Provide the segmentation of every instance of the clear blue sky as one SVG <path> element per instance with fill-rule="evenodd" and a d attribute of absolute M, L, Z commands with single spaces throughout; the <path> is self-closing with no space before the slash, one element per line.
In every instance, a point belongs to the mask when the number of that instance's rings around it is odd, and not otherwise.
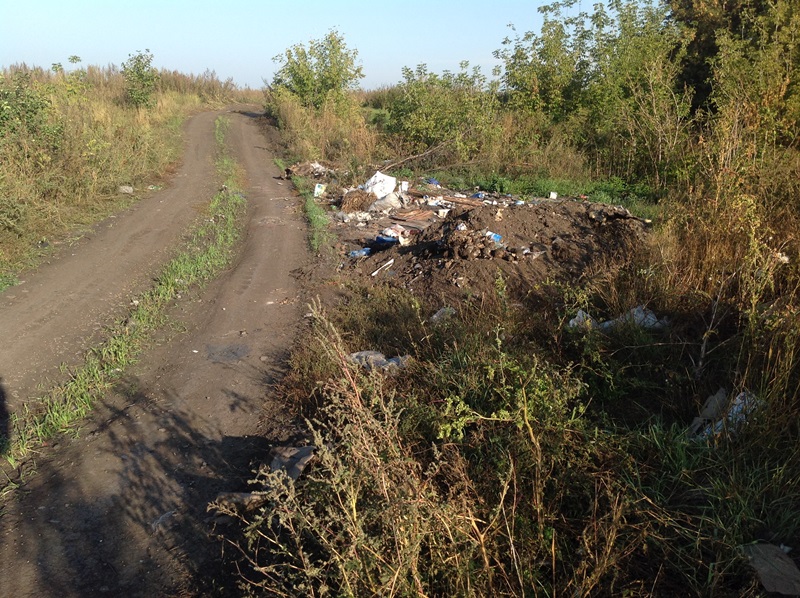
<path fill-rule="evenodd" d="M 223 80 L 231 77 L 237 84 L 260 88 L 264 79 L 271 80 L 277 66 L 271 59 L 291 45 L 323 37 L 332 27 L 344 35 L 348 47 L 356 49 L 365 74 L 361 87 L 370 88 L 401 81 L 401 67 L 426 63 L 431 71 L 455 70 L 463 59 L 480 66 L 487 76 L 495 62 L 491 54 L 511 32 L 506 25 L 513 22 L 519 32 L 538 29 L 542 20 L 537 10 L 542 0 L 420 0 L 359 2 L 354 0 L 249 0 L 191 0 L 0 0 L 0 67 L 21 63 L 48 68 L 57 61 L 68 67 L 68 56 L 79 55 L 85 65 L 120 65 L 132 53 L 150 48 L 156 66 L 198 75 L 211 68 Z"/>

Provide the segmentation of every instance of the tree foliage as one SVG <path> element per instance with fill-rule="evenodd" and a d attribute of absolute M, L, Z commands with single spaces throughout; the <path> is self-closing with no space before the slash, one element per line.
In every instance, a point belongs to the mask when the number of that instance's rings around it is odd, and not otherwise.
<path fill-rule="evenodd" d="M 466 160 L 475 155 L 482 147 L 481 141 L 492 137 L 495 132 L 495 118 L 499 106 L 496 95 L 496 85 L 488 83 L 477 66 L 470 70 L 468 62 L 462 62 L 458 74 L 447 71 L 440 75 L 429 72 L 426 64 L 418 65 L 415 70 L 405 67 L 403 71 L 404 81 L 400 85 L 401 92 L 393 104 L 390 131 L 400 135 L 419 148 L 452 142 L 459 159 Z"/>
<path fill-rule="evenodd" d="M 348 90 L 354 88 L 363 75 L 362 67 L 357 64 L 357 50 L 348 49 L 343 36 L 337 30 L 330 30 L 322 40 L 311 40 L 308 45 L 297 44 L 285 50 L 283 54 L 276 56 L 273 60 L 281 65 L 274 76 L 272 84 L 274 89 L 287 91 L 298 97 L 306 107 L 320 108 L 327 99 L 337 100 Z"/>
<path fill-rule="evenodd" d="M 128 102 L 137 108 L 144 108 L 152 106 L 155 100 L 154 94 L 158 80 L 158 72 L 152 65 L 154 55 L 148 50 L 129 55 L 129 59 L 122 64 L 122 71 L 126 84 L 126 95 Z"/>
<path fill-rule="evenodd" d="M 691 90 L 678 85 L 679 59 L 685 54 L 687 39 L 684 29 L 668 20 L 665 7 L 634 0 L 617 0 L 595 5 L 593 12 L 576 11 L 577 0 L 567 0 L 539 8 L 545 18 L 540 32 L 529 32 L 504 40 L 502 49 L 494 54 L 504 62 L 503 91 L 510 109 L 543 113 L 549 122 L 566 128 L 576 143 L 592 153 L 600 175 L 625 177 L 646 176 L 657 186 L 661 186 L 668 175 L 677 168 L 690 114 Z"/>

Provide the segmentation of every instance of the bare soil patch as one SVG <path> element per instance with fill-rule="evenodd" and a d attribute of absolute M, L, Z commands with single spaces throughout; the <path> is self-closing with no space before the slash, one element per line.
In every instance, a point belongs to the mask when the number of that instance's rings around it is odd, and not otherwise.
<path fill-rule="evenodd" d="M 456 209 L 411 237 L 411 242 L 405 246 L 398 244 L 381 247 L 373 242 L 376 226 L 363 229 L 350 227 L 346 235 L 353 247 L 372 245 L 374 249 L 368 257 L 347 261 L 345 271 L 368 285 L 383 283 L 407 288 L 434 301 L 453 304 L 494 294 L 499 275 L 512 292 L 520 296 L 546 280 L 564 282 L 587 278 L 602 269 L 625 261 L 633 249 L 641 244 L 648 226 L 623 208 L 571 199 L 559 200 L 542 200 L 518 205 L 483 205 Z M 392 222 L 381 220 L 378 227 Z"/>

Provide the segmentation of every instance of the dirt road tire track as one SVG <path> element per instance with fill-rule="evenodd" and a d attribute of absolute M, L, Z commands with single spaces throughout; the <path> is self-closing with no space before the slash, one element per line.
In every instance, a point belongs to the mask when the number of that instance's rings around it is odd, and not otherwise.
<path fill-rule="evenodd" d="M 268 398 L 269 384 L 279 376 L 296 328 L 301 304 L 292 271 L 305 261 L 305 224 L 287 187 L 272 177 L 278 174 L 255 114 L 231 113 L 228 137 L 237 159 L 246 171 L 248 211 L 244 237 L 235 264 L 203 292 L 183 299 L 176 315 L 188 330 L 156 346 L 125 376 L 116 393 L 106 398 L 76 440 L 63 439 L 38 460 L 38 471 L 0 517 L 0 596 L 160 596 L 208 594 L 218 567 L 220 544 L 209 539 L 206 506 L 220 491 L 242 489 L 253 460 L 266 449 L 266 440 L 257 435 L 259 420 L 266 417 L 277 436 L 292 434 L 282 423 L 283 410 Z M 214 145 L 210 129 L 197 146 L 198 155 L 206 154 L 206 144 Z"/>
<path fill-rule="evenodd" d="M 187 123 L 185 156 L 180 167 L 165 190 L 147 196 L 130 209 L 99 224 L 72 246 L 61 246 L 54 258 L 23 278 L 23 283 L 0 294 L 0 331 L 5 340 L 0 348 L 0 380 L 5 392 L 8 411 L 13 413 L 42 386 L 46 387 L 60 378 L 59 367 L 62 363 L 72 366 L 80 362 L 87 348 L 101 337 L 103 328 L 127 311 L 130 298 L 150 285 L 152 277 L 177 245 L 181 235 L 213 195 L 215 184 L 213 129 L 216 112 L 198 114 Z"/>

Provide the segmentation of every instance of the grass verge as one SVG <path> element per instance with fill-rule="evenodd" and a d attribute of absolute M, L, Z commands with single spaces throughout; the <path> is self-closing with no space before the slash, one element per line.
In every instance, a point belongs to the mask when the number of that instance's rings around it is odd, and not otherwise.
<path fill-rule="evenodd" d="M 333 237 L 328 230 L 328 226 L 330 223 L 330 218 L 323 208 L 317 203 L 314 194 L 315 183 L 310 179 L 295 176 L 291 178 L 295 187 L 304 199 L 304 212 L 309 223 L 309 245 L 314 252 L 319 253 L 323 247 L 330 243 Z"/>
<path fill-rule="evenodd" d="M 225 132 L 229 122 L 221 117 L 216 120 L 215 134 L 218 145 L 217 171 L 224 184 L 223 189 L 213 197 L 202 220 L 190 232 L 187 243 L 163 269 L 152 288 L 136 299 L 128 316 L 110 328 L 105 342 L 89 351 L 83 365 L 71 372 L 67 382 L 54 388 L 42 398 L 25 404 L 22 411 L 11 415 L 12 433 L 2 452 L 12 466 L 49 438 L 68 431 L 91 411 L 98 398 L 108 391 L 124 369 L 134 361 L 144 348 L 152 333 L 164 323 L 168 308 L 175 299 L 190 288 L 210 280 L 229 262 L 233 246 L 240 234 L 239 217 L 245 208 L 245 199 L 238 187 L 237 164 L 225 151 Z"/>

